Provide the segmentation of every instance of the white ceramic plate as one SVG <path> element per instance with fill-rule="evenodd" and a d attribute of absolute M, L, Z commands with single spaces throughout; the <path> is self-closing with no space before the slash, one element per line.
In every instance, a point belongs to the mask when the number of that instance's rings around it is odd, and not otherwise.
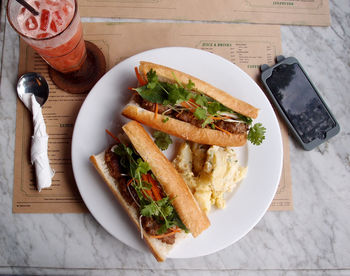
<path fill-rule="evenodd" d="M 139 234 L 89 161 L 89 156 L 102 151 L 113 142 L 105 132 L 105 128 L 117 134 L 121 130 L 121 126 L 128 121 L 120 115 L 123 106 L 128 102 L 131 94 L 127 87 L 135 87 L 136 83 L 134 68 L 142 60 L 149 61 L 165 65 L 185 72 L 206 81 L 219 88 L 259 108 L 260 112 L 256 122 L 261 122 L 267 128 L 266 139 L 261 146 L 254 146 L 249 143 L 244 147 L 237 149 L 240 162 L 248 168 L 248 173 L 235 194 L 227 196 L 227 207 L 223 210 L 212 210 L 209 215 L 212 226 L 195 239 L 191 237 L 177 246 L 171 253 L 169 257 L 176 258 L 188 258 L 211 254 L 232 244 L 247 234 L 259 221 L 267 210 L 275 194 L 279 182 L 282 166 L 282 142 L 279 126 L 272 107 L 261 89 L 246 73 L 230 62 L 216 55 L 197 49 L 177 47 L 150 50 L 133 56 L 120 63 L 107 72 L 91 91 L 82 106 L 76 121 L 72 141 L 72 162 L 75 179 L 82 197 L 89 210 L 99 223 L 113 236 L 129 246 L 142 251 L 148 250 L 140 238 Z M 174 146 L 165 153 L 171 159 L 174 155 Z"/>

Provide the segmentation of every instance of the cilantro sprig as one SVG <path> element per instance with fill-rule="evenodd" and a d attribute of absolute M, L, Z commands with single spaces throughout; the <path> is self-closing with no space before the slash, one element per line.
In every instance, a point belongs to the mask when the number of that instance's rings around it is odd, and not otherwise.
<path fill-rule="evenodd" d="M 250 142 L 255 145 L 260 145 L 265 138 L 266 128 L 261 125 L 263 124 L 259 123 L 256 123 L 250 128 L 248 133 L 248 137 L 247 137 Z"/>
<path fill-rule="evenodd" d="M 151 171 L 148 163 L 142 160 L 138 153 L 131 147 L 129 147 L 121 143 L 114 148 L 114 153 L 118 155 L 120 164 L 129 174 L 132 179 L 132 183 L 131 184 L 135 190 L 138 197 L 140 208 L 140 215 L 148 217 L 152 217 L 157 221 L 160 226 L 158 230 L 158 234 L 162 234 L 172 227 L 177 226 L 187 232 L 186 226 L 182 222 L 172 205 L 172 201 L 168 196 L 156 201 L 143 191 L 151 190 L 152 184 L 145 180 L 143 180 L 142 175 L 149 173 L 154 180 L 155 178 Z"/>
<path fill-rule="evenodd" d="M 154 141 L 157 146 L 162 150 L 166 150 L 169 146 L 169 145 L 173 143 L 173 142 L 169 134 L 159 131 L 154 131 L 152 135 L 155 139 Z"/>

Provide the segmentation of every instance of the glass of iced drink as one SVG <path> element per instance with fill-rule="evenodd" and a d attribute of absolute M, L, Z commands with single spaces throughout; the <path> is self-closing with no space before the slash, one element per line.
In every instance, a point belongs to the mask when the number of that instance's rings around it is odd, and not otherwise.
<path fill-rule="evenodd" d="M 78 11 L 77 0 L 27 0 L 26 2 L 40 13 L 35 16 L 28 10 L 14 0 L 8 0 L 7 13 L 8 19 L 11 25 L 24 40 L 28 44 L 53 68 L 58 71 L 63 73 L 67 73 L 79 70 L 86 58 L 86 50 L 80 18 Z"/>

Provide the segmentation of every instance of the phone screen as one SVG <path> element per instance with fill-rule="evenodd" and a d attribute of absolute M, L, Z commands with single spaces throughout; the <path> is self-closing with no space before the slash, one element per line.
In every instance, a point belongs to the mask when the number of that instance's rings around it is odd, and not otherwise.
<path fill-rule="evenodd" d="M 294 63 L 295 64 L 281 64 L 273 69 L 272 75 L 265 80 L 269 88 L 291 123 L 300 136 L 304 143 L 308 143 L 312 141 L 316 138 L 324 139 L 328 131 L 334 127 L 335 127 L 336 123 L 330 115 L 328 110 L 298 64 Z"/>

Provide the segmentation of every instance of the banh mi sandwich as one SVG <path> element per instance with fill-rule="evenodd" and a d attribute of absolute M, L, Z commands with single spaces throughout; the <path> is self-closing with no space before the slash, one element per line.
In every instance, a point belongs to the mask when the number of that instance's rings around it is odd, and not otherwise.
<path fill-rule="evenodd" d="M 190 232 L 194 238 L 211 225 L 208 218 L 201 210 L 185 182 L 170 162 L 157 147 L 142 126 L 134 120 L 121 127 L 130 140 L 130 144 L 119 142 L 102 153 L 89 157 L 91 161 L 114 195 L 130 217 L 141 233 L 141 236 L 151 250 L 157 261 L 164 261 L 170 250 Z"/>
<path fill-rule="evenodd" d="M 265 129 L 260 122 L 252 125 L 253 119 L 257 118 L 259 110 L 251 105 L 234 97 L 219 89 L 195 77 L 168 67 L 148 62 L 141 61 L 138 69 L 135 68 L 136 75 L 139 83 L 139 87 L 131 89 L 135 92 L 131 100 L 125 107 L 122 112 L 123 115 L 136 121 L 172 135 L 201 144 L 205 144 L 223 146 L 241 146 L 245 144 L 248 139 L 252 144 L 259 145 L 265 138 Z"/>

